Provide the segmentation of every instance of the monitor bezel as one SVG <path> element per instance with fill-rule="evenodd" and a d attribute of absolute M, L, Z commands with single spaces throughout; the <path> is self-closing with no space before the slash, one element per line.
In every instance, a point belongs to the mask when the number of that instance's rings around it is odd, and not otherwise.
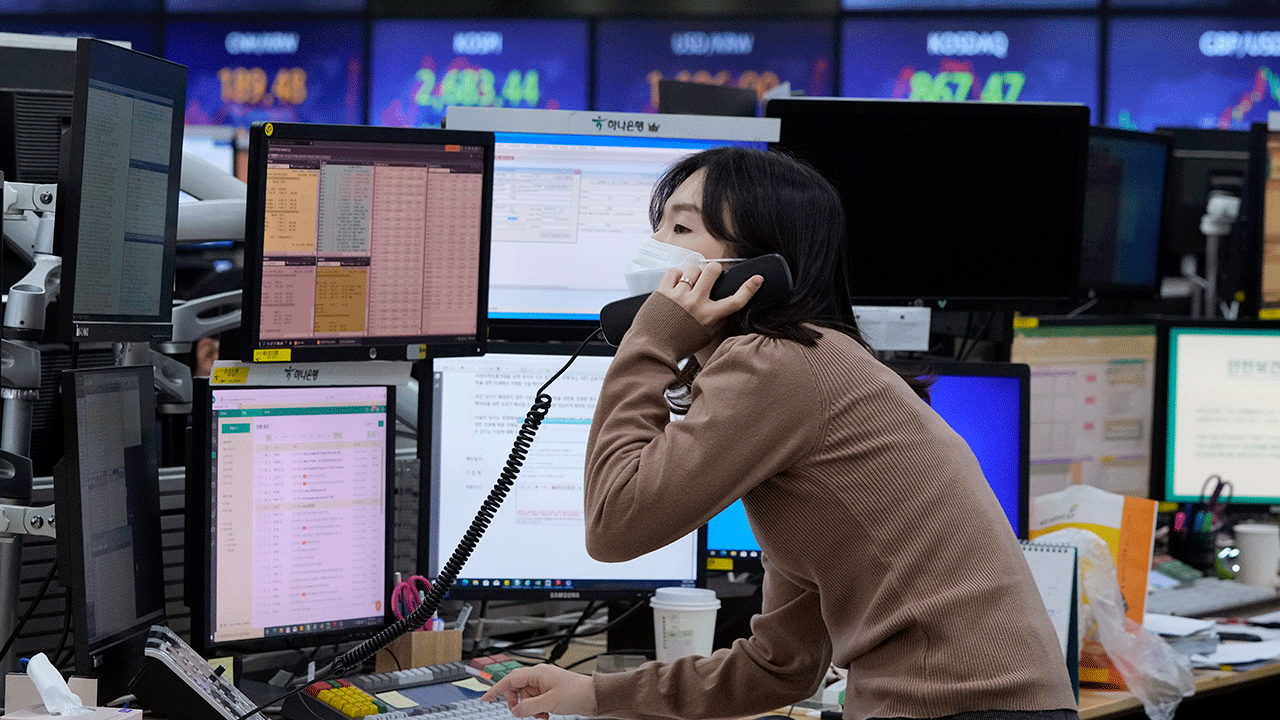
<path fill-rule="evenodd" d="M 235 385 L 209 383 L 209 378 L 197 377 L 193 383 L 192 423 L 188 431 L 188 453 L 185 477 L 184 542 L 184 601 L 190 610 L 191 644 L 198 653 L 224 652 L 236 654 L 295 649 L 300 646 L 318 647 L 367 639 L 395 621 L 390 603 L 384 603 L 383 624 L 337 631 L 289 634 L 230 641 L 215 641 L 209 636 L 214 626 L 212 593 L 215 587 L 212 555 L 209 551 L 213 529 L 209 526 L 214 502 L 211 467 L 213 463 L 213 393 L 219 390 L 287 389 L 291 386 Z M 396 435 L 395 386 L 371 384 L 363 387 L 383 387 L 387 389 L 385 483 L 385 543 L 383 576 L 385 580 L 382 596 L 389 598 L 393 587 L 394 550 L 395 462 Z M 311 386 L 292 386 L 312 390 L 338 386 Z"/>
<path fill-rule="evenodd" d="M 63 409 L 66 420 L 63 437 L 66 453 L 54 473 L 54 500 L 59 520 L 56 547 L 60 567 L 59 582 L 70 591 L 70 610 L 76 630 L 75 654 L 76 668 L 86 672 L 99 666 L 95 659 L 143 636 L 153 624 L 164 624 L 167 613 L 165 607 L 133 624 L 131 628 L 91 643 L 85 636 L 88 625 L 88 590 L 86 574 L 82 570 L 85 566 L 85 509 L 80 477 L 81 467 L 78 449 L 82 441 L 93 441 L 92 437 L 81 437 L 77 418 L 76 377 L 97 376 L 133 376 L 139 384 L 140 435 L 146 455 L 148 477 L 153 479 L 157 499 L 159 495 L 159 448 L 155 422 L 156 406 L 153 371 L 150 366 L 112 366 L 92 369 L 64 370 L 60 375 Z M 111 668 L 103 668 L 108 676 L 116 674 Z M 155 541 L 160 544 L 161 538 L 158 533 Z M 164 568 L 156 568 L 162 576 Z M 158 517 L 156 527 L 161 529 Z"/>
<path fill-rule="evenodd" d="M 1171 492 L 1172 481 L 1168 474 L 1168 424 L 1170 412 L 1169 373 L 1170 334 L 1174 329 L 1229 330 L 1251 330 L 1268 329 L 1280 332 L 1280 321 L 1205 319 L 1165 319 L 1157 324 L 1157 334 L 1151 458 L 1150 497 L 1157 501 L 1180 502 L 1199 502 L 1199 496 L 1176 495 Z M 1228 509 L 1257 509 L 1261 507 L 1280 506 L 1280 497 L 1243 501 L 1231 500 L 1227 505 Z"/>
<path fill-rule="evenodd" d="M 249 138 L 244 266 L 245 270 L 245 290 L 243 294 L 242 333 L 245 340 L 243 361 L 275 361 L 298 362 L 383 360 L 417 360 L 432 356 L 467 356 L 483 354 L 488 334 L 488 298 L 493 181 L 494 137 L 491 132 L 430 129 L 273 122 L 260 122 L 250 125 Z M 475 335 L 466 339 L 418 337 L 407 340 L 365 336 L 333 344 L 300 344 L 284 347 L 261 345 L 261 291 L 264 242 L 268 135 L 271 140 L 328 141 L 431 145 L 465 145 L 482 147 L 484 152 Z M 417 356 L 408 357 L 408 348 L 413 345 L 420 346 Z"/>
<path fill-rule="evenodd" d="M 674 582 L 663 585 L 647 584 L 631 586 L 597 586 L 562 588 L 460 586 L 456 582 L 449 590 L 448 599 L 530 601 L 561 599 L 608 600 L 631 600 L 652 596 L 655 587 L 678 585 Z M 420 457 L 424 458 L 420 481 L 420 498 L 418 550 L 419 565 L 424 575 L 428 573 L 435 542 L 435 517 L 439 514 L 438 499 L 434 491 L 435 461 L 438 456 L 433 430 L 434 422 L 420 422 L 419 441 Z M 523 342 L 493 341 L 489 345 L 486 353 L 549 356 L 562 356 L 566 361 L 578 347 L 578 343 L 560 342 Z M 694 553 L 695 587 L 706 587 L 707 573 L 705 561 L 707 532 L 705 523 L 698 529 Z M 419 384 L 419 401 L 426 410 L 428 419 L 434 416 L 435 392 L 433 357 L 427 361 L 428 378 Z M 582 349 L 581 355 L 612 357 L 616 349 L 602 342 L 592 342 Z M 438 547 L 438 555 L 441 566 L 453 551 L 454 545 Z M 536 437 L 529 452 L 537 452 L 538 445 Z M 459 578 L 467 578 L 465 564 Z M 446 542 L 455 543 L 458 538 L 444 538 Z M 554 398 L 554 386 L 550 392 Z"/>
<path fill-rule="evenodd" d="M 93 38 L 79 38 L 76 42 L 76 66 L 72 104 L 72 122 L 63 138 L 56 205 L 55 234 L 55 253 L 62 258 L 57 336 L 60 341 L 71 343 L 106 341 L 125 342 L 168 341 L 172 334 L 172 303 L 177 241 L 178 207 L 187 83 L 187 67 L 157 57 Z M 82 198 L 81 181 L 86 152 L 89 83 L 98 77 L 113 79 L 125 74 L 133 78 L 146 78 L 146 91 L 173 101 L 163 251 L 158 310 L 154 315 L 97 315 L 74 312 Z"/>
<path fill-rule="evenodd" d="M 979 292 L 971 294 L 906 294 L 890 293 L 863 295 L 857 293 L 852 268 L 860 260 L 851 247 L 846 259 L 846 275 L 850 284 L 850 299 L 852 304 L 926 306 L 942 310 L 973 310 L 1066 311 L 1079 297 L 1080 238 L 1082 237 L 1089 113 L 1088 106 L 1074 103 L 987 103 L 976 101 L 943 102 L 827 97 L 793 97 L 772 99 L 765 105 L 764 116 L 782 119 L 782 136 L 778 142 L 770 144 L 770 149 L 796 154 L 786 133 L 788 115 L 829 116 L 851 121 L 860 116 L 912 116 L 935 119 L 944 123 L 956 113 L 964 113 L 977 119 L 1002 115 L 1004 119 L 1014 116 L 1025 121 L 1047 118 L 1071 122 L 1077 127 L 1079 164 L 1072 182 L 1076 197 L 1071 226 L 1067 231 L 1072 239 L 1066 249 L 1072 258 L 1059 269 L 1061 290 L 1033 295 L 992 294 Z M 910 265 L 913 259 L 903 257 L 904 266 Z"/>
<path fill-rule="evenodd" d="M 1089 127 L 1089 141 L 1099 138 L 1159 145 L 1164 148 L 1164 169 L 1161 191 L 1160 218 L 1156 240 L 1151 257 L 1152 281 L 1145 283 L 1118 283 L 1110 282 L 1088 283 L 1083 276 L 1083 259 L 1080 264 L 1080 274 L 1078 278 L 1078 287 L 1081 294 L 1090 297 L 1136 300 L 1143 299 L 1158 299 L 1160 292 L 1161 280 L 1159 263 L 1168 229 L 1171 198 L 1171 185 L 1174 139 L 1170 134 L 1113 128 L 1095 125 Z M 1088 242 L 1083 235 L 1082 225 L 1082 245 Z M 1086 183 L 1086 202 L 1088 188 Z"/>

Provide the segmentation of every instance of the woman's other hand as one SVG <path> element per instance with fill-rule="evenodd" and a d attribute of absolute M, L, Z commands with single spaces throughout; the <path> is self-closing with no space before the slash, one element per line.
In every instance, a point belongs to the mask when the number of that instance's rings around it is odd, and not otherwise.
<path fill-rule="evenodd" d="M 594 686 L 591 677 L 550 665 L 544 664 L 516 670 L 508 674 L 482 696 L 482 700 L 489 701 L 499 698 L 505 698 L 512 715 L 518 718 L 536 717 L 546 720 L 550 714 L 594 716 L 597 710 Z"/>
<path fill-rule="evenodd" d="M 670 298 L 680 305 L 705 327 L 715 331 L 723 320 L 744 307 L 761 287 L 764 277 L 755 274 L 741 285 L 734 294 L 719 300 L 712 300 L 710 296 L 711 288 L 723 270 L 720 263 L 712 261 L 702 266 L 692 266 L 670 270 L 661 282 L 658 291 Z"/>

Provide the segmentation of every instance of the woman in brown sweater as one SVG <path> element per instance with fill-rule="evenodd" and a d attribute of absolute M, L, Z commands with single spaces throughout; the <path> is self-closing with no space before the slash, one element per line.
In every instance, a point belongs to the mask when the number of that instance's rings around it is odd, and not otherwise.
<path fill-rule="evenodd" d="M 586 543 L 591 556 L 608 562 L 631 559 L 689 534 L 740 497 L 764 556 L 763 609 L 751 622 L 752 635 L 710 655 L 644 665 L 635 671 L 584 676 L 547 665 L 512 672 L 485 695 L 506 698 L 517 718 L 552 713 L 645 719 L 739 717 L 783 707 L 814 693 L 830 662 L 848 671 L 845 718 L 1074 719 L 1075 703 L 1061 650 L 1015 538 L 970 449 L 928 405 L 926 383 L 889 369 L 871 354 L 856 329 L 842 271 L 845 225 L 838 193 L 812 168 L 780 154 L 721 147 L 685 158 L 668 171 L 655 190 L 651 211 L 656 240 L 699 252 L 709 260 L 781 253 L 796 277 L 789 300 L 747 304 L 761 284 L 758 275 L 723 301 L 708 298 L 720 264 L 672 270 L 636 317 L 607 374 L 592 426 L 585 473 Z M 686 416 L 670 423 L 671 408 Z"/>

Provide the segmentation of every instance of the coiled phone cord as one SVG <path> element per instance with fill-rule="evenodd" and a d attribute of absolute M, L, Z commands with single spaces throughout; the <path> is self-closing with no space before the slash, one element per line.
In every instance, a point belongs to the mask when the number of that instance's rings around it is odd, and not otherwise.
<path fill-rule="evenodd" d="M 317 674 L 315 681 L 342 677 L 359 667 L 368 659 L 400 636 L 427 623 L 434 615 L 513 485 L 538 429 L 550 410 L 552 398 L 544 391 L 569 368 L 590 342 L 603 334 L 598 328 L 577 349 L 563 366 L 541 386 L 535 395 L 535 401 L 527 413 L 502 471 L 455 549 L 442 568 L 422 604 L 413 612 L 337 658 Z M 280 698 L 240 716 L 239 720 L 243 720 L 284 699 Z M 285 697 L 301 690 L 302 686 L 283 696 Z"/>

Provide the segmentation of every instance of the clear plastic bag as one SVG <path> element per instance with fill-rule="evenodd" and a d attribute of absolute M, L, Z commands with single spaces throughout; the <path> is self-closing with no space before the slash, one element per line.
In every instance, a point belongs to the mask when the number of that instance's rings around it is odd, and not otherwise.
<path fill-rule="evenodd" d="M 1099 643 L 1123 678 L 1129 690 L 1143 705 L 1147 716 L 1153 720 L 1171 720 L 1182 698 L 1194 694 L 1195 687 L 1189 660 L 1175 651 L 1161 638 L 1127 617 L 1114 563 L 1107 543 L 1094 532 L 1077 528 L 1067 528 L 1036 537 L 1036 542 L 1066 544 L 1077 548 L 1080 582 L 1084 598 L 1079 623 L 1082 655 L 1086 650 L 1085 644 L 1091 640 Z"/>

